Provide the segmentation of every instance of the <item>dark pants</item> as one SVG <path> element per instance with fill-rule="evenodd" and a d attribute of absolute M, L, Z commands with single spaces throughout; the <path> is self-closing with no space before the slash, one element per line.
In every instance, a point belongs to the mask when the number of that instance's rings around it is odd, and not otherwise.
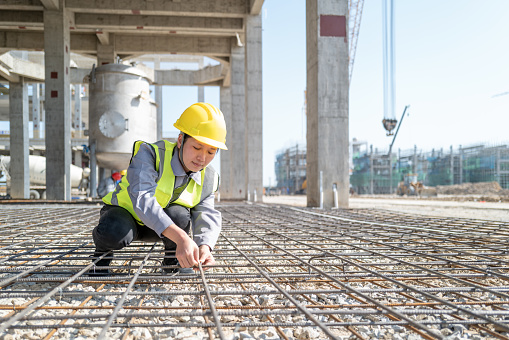
<path fill-rule="evenodd" d="M 165 237 L 161 238 L 151 229 L 144 225 L 139 224 L 126 209 L 117 206 L 105 205 L 100 212 L 100 217 L 98 225 L 93 229 L 93 239 L 96 246 L 95 256 L 97 257 L 103 254 L 126 247 L 134 241 L 141 241 L 154 242 L 162 240 L 167 253 L 176 249 L 176 243 Z M 178 227 L 189 233 L 190 227 L 190 213 L 189 208 L 174 204 L 164 209 L 165 212 Z"/>

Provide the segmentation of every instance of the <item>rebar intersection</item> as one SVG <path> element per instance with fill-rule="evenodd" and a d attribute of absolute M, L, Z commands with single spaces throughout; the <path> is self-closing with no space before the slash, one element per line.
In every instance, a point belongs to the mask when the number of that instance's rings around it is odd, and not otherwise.
<path fill-rule="evenodd" d="M 218 206 L 223 215 L 223 229 L 214 253 L 217 263 L 213 268 L 201 268 L 191 275 L 169 275 L 160 270 L 164 253 L 162 243 L 135 243 L 115 253 L 110 268 L 113 275 L 106 277 L 92 277 L 85 274 L 94 269 L 91 231 L 98 220 L 99 206 L 0 206 L 0 335 L 12 334 L 16 339 L 32 333 L 39 338 L 203 338 L 229 339 L 234 338 L 296 339 L 395 338 L 413 334 L 428 339 L 442 338 L 455 333 L 473 339 L 477 337 L 507 339 L 509 334 L 508 238 L 507 223 L 466 219 L 434 218 L 376 210 L 322 210 L 258 204 L 222 204 Z"/>

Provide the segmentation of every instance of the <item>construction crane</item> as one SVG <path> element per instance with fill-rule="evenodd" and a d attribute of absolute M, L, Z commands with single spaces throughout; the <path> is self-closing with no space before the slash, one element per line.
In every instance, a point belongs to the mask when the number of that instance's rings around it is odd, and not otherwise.
<path fill-rule="evenodd" d="M 360 27 L 362 15 L 364 0 L 348 0 L 349 20 L 349 81 L 351 81 L 357 44 Z"/>
<path fill-rule="evenodd" d="M 384 118 L 382 122 L 388 136 L 392 135 L 392 130 L 396 127 L 397 123 L 395 116 L 395 62 L 394 58 L 395 54 L 394 29 L 394 9 L 393 0 L 383 0 L 382 16 L 383 22 L 383 82 L 384 104 Z"/>

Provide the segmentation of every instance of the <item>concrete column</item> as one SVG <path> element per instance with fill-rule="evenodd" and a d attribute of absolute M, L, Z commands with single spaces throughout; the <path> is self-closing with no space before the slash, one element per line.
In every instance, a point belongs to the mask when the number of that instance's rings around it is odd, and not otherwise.
<path fill-rule="evenodd" d="M 205 97 L 204 88 L 205 90 L 204 86 L 198 86 L 198 102 L 205 102 Z M 204 65 L 204 58 L 201 58 L 199 62 L 199 69 L 202 69 Z"/>
<path fill-rule="evenodd" d="M 262 24 L 261 15 L 253 16 L 249 15 L 246 20 L 245 74 L 246 90 L 246 132 L 245 136 L 246 140 L 246 186 L 252 191 L 250 196 L 254 199 L 254 192 L 256 189 L 256 196 L 257 200 L 262 201 L 263 197 L 263 145 L 262 133 L 263 129 L 262 120 L 263 109 L 262 104 Z"/>
<path fill-rule="evenodd" d="M 74 151 L 74 165 L 81 167 L 82 167 L 82 150 L 83 149 L 79 148 Z"/>
<path fill-rule="evenodd" d="M 231 198 L 232 184 L 230 172 L 232 167 L 231 159 L 230 155 L 232 146 L 232 102 L 231 87 L 220 87 L 220 109 L 223 113 L 225 118 L 227 132 L 226 139 L 226 144 L 229 150 L 220 150 L 220 172 L 221 178 L 219 191 L 222 199 L 225 198 Z"/>
<path fill-rule="evenodd" d="M 323 206 L 326 210 L 334 206 L 333 184 L 337 184 L 338 194 L 338 204 L 340 208 L 348 208 L 349 182 L 348 151 L 349 147 L 348 126 L 348 93 L 349 89 L 348 74 L 348 42 L 347 38 L 348 26 L 348 0 L 306 0 L 307 43 L 307 205 L 311 207 L 318 207 L 320 202 L 319 181 L 319 173 L 323 170 L 323 184 L 324 196 Z"/>
<path fill-rule="evenodd" d="M 9 83 L 9 92 L 10 146 L 10 174 L 11 178 L 10 189 L 10 194 L 12 198 L 29 198 L 29 137 L 28 124 L 29 120 L 28 111 L 28 88 L 22 77 L 19 83 Z"/>
<path fill-rule="evenodd" d="M 205 102 L 205 100 L 204 87 L 202 86 L 198 86 L 198 102 Z"/>
<path fill-rule="evenodd" d="M 81 138 L 82 136 L 82 112 L 81 91 L 81 84 L 76 84 L 75 86 L 74 101 L 75 105 L 74 110 L 74 114 L 75 112 L 74 118 L 75 122 L 74 122 L 76 134 L 76 138 Z"/>
<path fill-rule="evenodd" d="M 71 152 L 71 138 L 70 129 L 71 125 L 70 98 L 70 71 L 69 67 L 70 57 L 70 39 L 68 14 L 64 7 L 59 10 L 44 10 L 45 74 L 45 88 L 46 134 L 52 138 L 45 138 L 46 148 L 46 186 L 47 200 L 70 200 L 70 166 L 72 157 Z"/>
<path fill-rule="evenodd" d="M 97 67 L 102 65 L 116 62 L 115 39 L 115 35 L 112 33 L 110 33 L 107 40 L 108 44 L 104 44 L 98 40 L 97 43 Z"/>
<path fill-rule="evenodd" d="M 97 182 L 98 173 L 96 155 L 96 141 L 94 140 L 90 140 L 90 177 L 89 181 L 90 197 L 94 197 L 93 198 L 97 197 L 97 186 L 98 180 Z"/>
<path fill-rule="evenodd" d="M 39 84 L 41 88 L 40 99 L 41 99 L 40 118 L 39 125 L 40 129 L 39 138 L 45 138 L 46 134 L 46 111 L 45 109 L 46 105 L 45 100 L 46 96 L 45 95 L 45 91 L 46 87 L 44 83 Z M 44 128 L 42 123 L 42 122 L 44 122 Z"/>
<path fill-rule="evenodd" d="M 163 112 L 162 108 L 163 104 L 163 96 L 162 94 L 163 90 L 163 86 L 161 85 L 155 85 L 154 88 L 155 93 L 154 93 L 156 105 L 157 132 L 156 139 L 157 141 L 162 140 L 163 136 Z M 161 60 L 157 59 L 154 62 L 154 69 L 156 70 L 160 70 L 160 61 Z"/>
<path fill-rule="evenodd" d="M 32 83 L 32 111 L 33 133 L 33 138 L 35 139 L 39 139 L 40 137 L 40 118 L 41 114 L 40 95 L 40 86 L 38 83 L 34 83 L 33 85 Z"/>
<path fill-rule="evenodd" d="M 237 46 L 236 40 L 232 39 L 233 43 L 231 51 L 231 86 L 232 108 L 232 125 L 228 132 L 231 137 L 229 146 L 230 164 L 231 196 L 227 198 L 238 199 L 247 199 L 246 172 L 246 164 L 245 129 L 246 125 L 245 102 L 245 48 Z"/>

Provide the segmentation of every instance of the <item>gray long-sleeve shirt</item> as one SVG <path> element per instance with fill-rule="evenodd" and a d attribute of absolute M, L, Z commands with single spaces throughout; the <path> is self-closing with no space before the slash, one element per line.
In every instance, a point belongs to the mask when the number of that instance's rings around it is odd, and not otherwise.
<path fill-rule="evenodd" d="M 127 172 L 127 179 L 129 183 L 128 190 L 135 212 L 142 222 L 148 227 L 152 229 L 161 237 L 162 232 L 168 227 L 174 223 L 171 219 L 164 211 L 155 198 L 155 193 L 157 185 L 156 181 L 158 174 L 154 166 L 156 157 L 153 149 L 148 145 L 143 143 L 136 154 L 132 159 Z M 193 238 L 198 246 L 207 245 L 213 250 L 218 238 L 221 228 L 221 213 L 214 208 L 214 193 L 212 193 L 196 206 L 190 209 L 191 215 L 191 222 L 193 233 Z M 175 188 L 180 186 L 191 177 L 197 184 L 201 184 L 201 173 L 199 172 L 187 175 L 178 158 L 177 152 L 177 148 L 175 147 L 171 161 L 172 170 L 175 176 Z"/>

